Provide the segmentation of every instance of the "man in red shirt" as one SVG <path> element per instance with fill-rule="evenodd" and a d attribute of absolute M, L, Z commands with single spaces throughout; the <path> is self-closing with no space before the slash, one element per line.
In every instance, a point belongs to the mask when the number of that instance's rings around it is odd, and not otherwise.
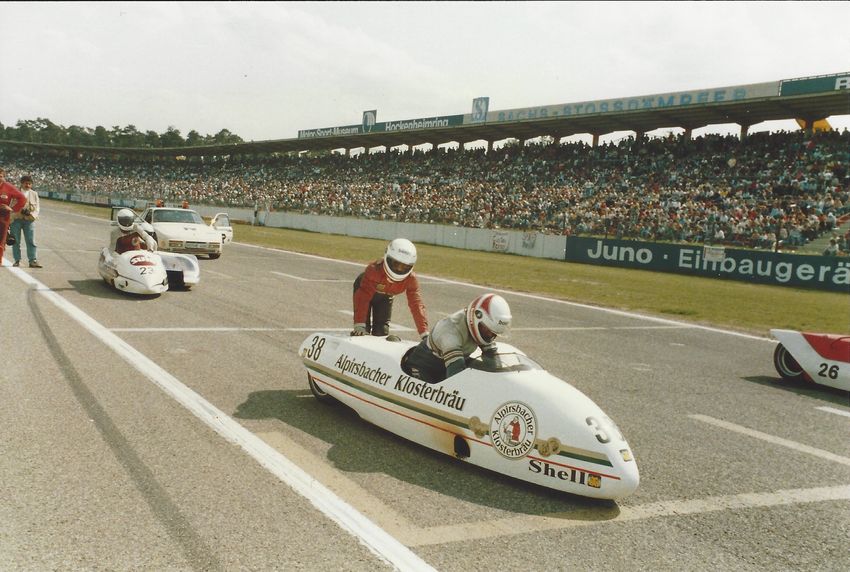
<path fill-rule="evenodd" d="M 0 262 L 1 264 L 6 245 L 6 240 L 11 220 L 11 213 L 17 213 L 21 211 L 27 203 L 26 197 L 21 191 L 5 180 L 5 170 L 0 166 Z"/>
<path fill-rule="evenodd" d="M 416 248 L 409 240 L 399 238 L 390 242 L 383 258 L 369 264 L 354 282 L 353 304 L 354 308 L 354 328 L 350 335 L 361 336 L 370 333 L 375 336 L 387 336 L 389 332 L 389 323 L 391 318 L 393 297 L 405 291 L 410 309 L 420 338 L 426 336 L 429 330 L 428 322 L 417 277 L 413 271 L 413 267 L 417 259 Z"/>

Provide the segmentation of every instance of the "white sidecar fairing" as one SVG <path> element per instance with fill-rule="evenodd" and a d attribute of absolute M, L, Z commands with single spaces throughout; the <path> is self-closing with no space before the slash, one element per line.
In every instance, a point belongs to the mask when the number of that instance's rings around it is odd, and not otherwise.
<path fill-rule="evenodd" d="M 161 259 L 166 271 L 169 283 L 172 288 L 177 287 L 188 289 L 198 284 L 200 280 L 200 267 L 197 256 L 191 254 L 171 253 L 161 251 L 157 253 Z"/>
<path fill-rule="evenodd" d="M 795 380 L 803 380 L 844 390 L 850 391 L 850 336 L 802 332 L 782 329 L 772 329 L 770 334 L 780 342 L 774 351 L 774 364 L 777 371 L 784 379 Z"/>
<path fill-rule="evenodd" d="M 401 367 L 402 356 L 416 344 L 408 341 L 391 342 L 381 337 L 364 336 L 360 337 L 319 332 L 311 335 L 302 343 L 299 353 L 307 369 L 310 387 L 318 399 L 327 400 L 331 397 L 354 409 L 362 418 L 407 439 L 482 467 L 525 481 L 581 496 L 609 499 L 622 498 L 632 493 L 639 485 L 639 473 L 631 449 L 611 419 L 590 399 L 568 383 L 551 375 L 517 349 L 499 342 L 497 365 L 488 369 L 480 358 L 470 361 L 470 368 L 437 384 L 427 384 L 405 373 Z"/>
<path fill-rule="evenodd" d="M 168 277 L 162 261 L 158 254 L 144 250 L 133 250 L 118 254 L 106 248 L 102 248 L 98 264 L 98 272 L 104 280 L 119 291 L 142 295 L 152 295 L 164 293 L 168 288 Z"/>

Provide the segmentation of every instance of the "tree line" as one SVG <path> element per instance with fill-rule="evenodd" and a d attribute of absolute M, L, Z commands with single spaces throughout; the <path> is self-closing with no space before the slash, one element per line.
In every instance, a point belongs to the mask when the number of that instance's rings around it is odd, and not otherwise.
<path fill-rule="evenodd" d="M 56 124 L 45 118 L 38 118 L 34 120 L 19 120 L 14 127 L 0 124 L 0 140 L 66 145 L 126 148 L 158 148 L 234 144 L 244 142 L 242 138 L 226 129 L 222 129 L 214 135 L 202 135 L 195 130 L 190 130 L 184 138 L 179 130 L 170 125 L 163 134 L 150 130 L 142 132 L 133 125 L 128 125 L 124 127 L 114 126 L 110 129 L 100 126 L 92 128 L 75 125 L 68 127 Z"/>

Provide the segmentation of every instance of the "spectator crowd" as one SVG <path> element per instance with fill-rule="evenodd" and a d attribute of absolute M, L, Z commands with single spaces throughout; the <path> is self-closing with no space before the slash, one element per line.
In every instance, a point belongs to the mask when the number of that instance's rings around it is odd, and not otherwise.
<path fill-rule="evenodd" d="M 141 199 L 235 206 L 268 205 L 271 209 L 301 213 L 472 227 L 533 230 L 540 232 L 733 245 L 755 248 L 797 248 L 836 228 L 843 216 L 850 215 L 850 131 L 807 134 L 803 132 L 757 133 L 746 137 L 711 135 L 695 138 L 680 137 L 628 139 L 591 148 L 583 143 L 510 145 L 486 152 L 482 149 L 363 153 L 359 155 L 289 156 L 270 155 L 194 158 L 168 161 L 125 157 L 72 159 L 65 155 L 0 148 L 0 162 L 10 172 L 32 174 L 36 189 Z M 848 252 L 847 237 L 840 236 L 839 251 Z"/>

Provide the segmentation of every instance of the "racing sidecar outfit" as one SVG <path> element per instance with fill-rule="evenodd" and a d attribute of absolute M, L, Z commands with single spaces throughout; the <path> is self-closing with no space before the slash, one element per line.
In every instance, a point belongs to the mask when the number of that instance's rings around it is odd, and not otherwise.
<path fill-rule="evenodd" d="M 415 377 L 429 383 L 437 383 L 467 368 L 465 359 L 480 347 L 485 358 L 493 357 L 497 349 L 495 341 L 479 346 L 472 337 L 466 322 L 467 309 L 462 309 L 437 322 L 428 337 L 422 340 L 409 355 L 405 364 Z"/>
<path fill-rule="evenodd" d="M 354 284 L 353 302 L 354 308 L 354 324 L 364 326 L 372 335 L 385 336 L 389 333 L 389 322 L 391 318 L 393 297 L 404 292 L 418 332 L 421 336 L 427 333 L 429 328 L 418 280 L 414 271 L 400 281 L 394 281 L 389 278 L 384 268 L 384 263 L 382 259 L 369 264 L 364 272 L 357 277 Z"/>

